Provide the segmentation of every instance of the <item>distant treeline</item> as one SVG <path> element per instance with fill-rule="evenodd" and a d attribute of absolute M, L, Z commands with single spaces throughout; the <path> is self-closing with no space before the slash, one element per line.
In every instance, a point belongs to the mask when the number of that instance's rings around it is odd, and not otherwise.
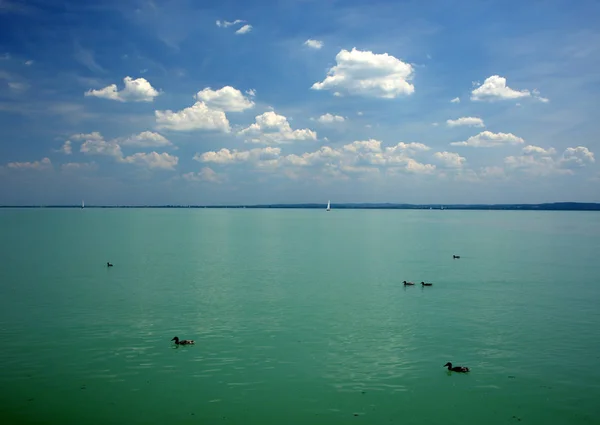
<path fill-rule="evenodd" d="M 466 210 L 527 210 L 550 211 L 600 211 L 600 203 L 558 202 L 560 203 L 526 204 L 408 204 L 376 203 L 357 203 L 331 204 L 332 211 L 334 209 L 411 209 Z M 84 208 L 238 208 L 261 209 L 325 209 L 327 204 L 308 203 L 310 204 L 276 204 L 254 205 L 236 205 L 232 206 L 214 205 L 167 205 L 113 206 L 107 205 L 97 206 L 91 205 Z M 81 208 L 81 205 L 48 205 L 46 206 L 0 206 L 0 208 Z"/>

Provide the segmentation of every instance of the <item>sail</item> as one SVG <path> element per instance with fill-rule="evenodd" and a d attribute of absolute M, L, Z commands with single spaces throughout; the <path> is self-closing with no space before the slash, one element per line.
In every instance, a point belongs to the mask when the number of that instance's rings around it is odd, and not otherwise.
<path fill-rule="evenodd" d="M 327 210 L 328 212 L 331 208 L 330 207 L 330 201 L 329 200 L 327 206 Z"/>

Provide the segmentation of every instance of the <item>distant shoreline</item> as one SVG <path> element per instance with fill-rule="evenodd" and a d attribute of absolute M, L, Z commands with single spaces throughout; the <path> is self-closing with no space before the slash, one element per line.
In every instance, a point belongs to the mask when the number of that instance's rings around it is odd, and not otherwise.
<path fill-rule="evenodd" d="M 347 209 L 383 209 L 422 210 L 510 210 L 533 211 L 600 211 L 600 203 L 556 202 L 558 203 L 526 204 L 403 204 L 381 203 L 354 203 L 332 204 L 332 210 Z M 89 205 L 84 209 L 93 208 L 198 208 L 223 209 L 322 209 L 326 209 L 326 204 L 308 203 L 304 204 L 273 204 L 251 205 L 140 205 L 123 206 L 103 205 Z M 20 206 L 0 206 L 0 208 L 81 208 L 81 205 L 24 205 Z"/>

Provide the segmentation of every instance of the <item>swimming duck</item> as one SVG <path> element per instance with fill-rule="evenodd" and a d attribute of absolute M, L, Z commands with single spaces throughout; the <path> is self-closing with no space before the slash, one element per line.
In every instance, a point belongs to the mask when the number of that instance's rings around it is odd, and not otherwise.
<path fill-rule="evenodd" d="M 447 367 L 449 371 L 460 372 L 465 373 L 470 371 L 471 370 L 467 367 L 459 366 L 455 366 L 453 367 L 451 362 L 447 362 L 443 367 Z"/>
<path fill-rule="evenodd" d="M 403 283 L 405 286 L 410 285 L 414 285 L 414 283 L 412 282 L 403 281 Z"/>
<path fill-rule="evenodd" d="M 460 256 L 456 255 L 453 255 L 453 259 L 460 259 Z"/>
<path fill-rule="evenodd" d="M 107 262 L 107 267 L 111 267 L 114 265 L 109 262 Z"/>
<path fill-rule="evenodd" d="M 421 285 L 424 286 L 432 286 L 432 283 L 429 283 L 421 282 Z"/>
<path fill-rule="evenodd" d="M 195 341 L 191 340 L 178 340 L 180 339 L 176 336 L 170 341 L 175 341 L 175 344 L 180 345 L 186 345 L 195 344 Z"/>

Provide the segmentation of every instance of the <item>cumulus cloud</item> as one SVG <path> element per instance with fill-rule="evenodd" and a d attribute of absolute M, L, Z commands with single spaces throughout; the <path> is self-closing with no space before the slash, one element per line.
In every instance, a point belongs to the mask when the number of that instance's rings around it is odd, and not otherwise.
<path fill-rule="evenodd" d="M 477 117 L 462 117 L 455 120 L 448 119 L 446 122 L 449 127 L 465 126 L 474 127 L 484 127 L 484 123 L 482 119 Z"/>
<path fill-rule="evenodd" d="M 158 128 L 168 129 L 175 131 L 190 131 L 195 130 L 218 131 L 228 133 L 230 130 L 230 125 L 228 119 L 223 111 L 210 108 L 202 101 L 198 101 L 193 105 L 177 112 L 169 110 L 161 111 L 155 111 L 155 115 Z"/>
<path fill-rule="evenodd" d="M 486 101 L 509 100 L 532 97 L 542 102 L 547 102 L 550 100 L 541 96 L 539 91 L 535 89 L 531 92 L 527 89 L 521 90 L 516 90 L 507 86 L 505 78 L 498 75 L 493 75 L 485 79 L 483 84 L 474 83 L 475 87 L 471 93 L 471 100 L 476 101 Z"/>
<path fill-rule="evenodd" d="M 241 35 L 249 33 L 252 29 L 253 28 L 252 25 L 248 24 L 246 24 L 236 31 L 235 30 L 235 34 Z"/>
<path fill-rule="evenodd" d="M 248 127 L 238 132 L 238 134 L 247 138 L 246 140 L 253 143 L 276 144 L 294 141 L 313 140 L 317 140 L 317 133 L 309 129 L 301 129 L 293 130 L 285 116 L 277 114 L 273 111 L 268 111 L 255 117 L 255 122 Z"/>
<path fill-rule="evenodd" d="M 183 179 L 189 181 L 194 181 L 216 183 L 222 183 L 224 180 L 224 176 L 215 172 L 215 171 L 208 167 L 203 167 L 200 171 L 196 173 L 192 172 L 181 175 Z"/>
<path fill-rule="evenodd" d="M 25 170 L 44 170 L 52 168 L 52 164 L 49 158 L 46 157 L 38 161 L 30 162 L 11 162 L 7 164 L 8 169 Z"/>
<path fill-rule="evenodd" d="M 320 49 L 322 48 L 324 44 L 323 41 L 317 40 L 309 39 L 304 42 L 304 45 L 314 49 Z"/>
<path fill-rule="evenodd" d="M 460 99 L 461 98 L 457 97 L 453 99 L 449 102 L 454 103 L 460 103 Z"/>
<path fill-rule="evenodd" d="M 119 159 L 123 156 L 120 145 L 115 141 L 106 141 L 102 139 L 88 139 L 83 142 L 80 148 L 80 152 L 84 153 L 86 155 L 99 155 L 108 156 Z"/>
<path fill-rule="evenodd" d="M 178 157 L 165 153 L 158 153 L 153 151 L 149 153 L 138 153 L 122 158 L 120 162 L 145 166 L 150 169 L 173 170 L 178 163 Z"/>
<path fill-rule="evenodd" d="M 81 133 L 75 134 L 70 137 L 71 140 L 79 141 L 86 140 L 103 140 L 103 136 L 98 132 L 94 132 L 90 133 Z"/>
<path fill-rule="evenodd" d="M 556 150 L 553 148 L 544 148 L 530 145 L 523 148 L 522 155 L 518 156 L 510 156 L 505 158 L 505 164 L 509 169 L 521 171 L 528 174 L 542 176 L 553 174 L 573 174 L 573 169 L 579 168 L 595 162 L 594 154 L 588 148 L 580 146 L 567 148 L 560 157 L 556 157 Z"/>
<path fill-rule="evenodd" d="M 119 143 L 123 146 L 146 147 L 158 147 L 171 146 L 172 144 L 169 140 L 160 134 L 155 132 L 148 131 L 144 131 L 136 135 L 132 135 Z"/>
<path fill-rule="evenodd" d="M 402 95 L 411 95 L 414 91 L 414 86 L 408 82 L 413 78 L 413 67 L 409 64 L 402 61 L 386 53 L 376 54 L 370 51 L 361 51 L 354 48 L 350 51 L 343 49 L 336 56 L 337 64 L 330 69 L 326 78 L 321 82 L 314 83 L 311 88 L 315 90 L 332 90 L 336 93 L 344 92 L 353 95 L 369 97 L 392 99 Z"/>
<path fill-rule="evenodd" d="M 278 171 L 291 178 L 298 178 L 302 176 L 311 179 L 314 172 L 319 172 L 340 178 L 344 178 L 355 174 L 368 175 L 378 174 L 382 170 L 389 174 L 409 173 L 416 174 L 432 174 L 436 169 L 436 165 L 419 162 L 414 156 L 424 152 L 430 148 L 418 143 L 407 144 L 401 143 L 395 146 L 382 147 L 381 141 L 371 139 L 362 141 L 357 141 L 338 148 L 324 146 L 315 151 L 301 154 L 293 154 L 283 155 L 280 149 L 271 147 L 241 151 L 225 149 L 198 154 L 193 158 L 200 162 L 210 162 L 224 166 L 228 165 L 246 163 L 258 170 L 266 172 Z"/>
<path fill-rule="evenodd" d="M 523 139 L 514 135 L 511 133 L 495 133 L 488 131 L 483 131 L 476 135 L 470 137 L 465 141 L 449 143 L 453 146 L 487 147 L 494 147 L 499 146 L 520 144 L 525 143 Z"/>
<path fill-rule="evenodd" d="M 344 122 L 345 118 L 341 116 L 335 115 L 329 114 L 331 113 L 327 113 L 325 114 L 320 116 L 317 120 L 319 122 L 324 124 L 337 123 Z"/>
<path fill-rule="evenodd" d="M 124 88 L 120 91 L 117 90 L 117 84 L 112 84 L 102 89 L 96 90 L 91 89 L 84 93 L 85 96 L 89 96 L 102 98 L 124 102 L 152 102 L 160 93 L 144 78 L 133 79 L 128 76 L 124 78 Z"/>
<path fill-rule="evenodd" d="M 438 152 L 434 153 L 435 159 L 439 161 L 443 166 L 450 168 L 462 168 L 466 163 L 466 158 L 462 157 L 457 153 L 449 152 L 445 151 L 443 152 Z"/>
<path fill-rule="evenodd" d="M 69 140 L 67 140 L 59 151 L 67 155 L 73 154 L 72 153 L 72 142 Z"/>
<path fill-rule="evenodd" d="M 230 86 L 225 86 L 218 90 L 213 90 L 209 87 L 204 89 L 196 94 L 196 99 L 205 103 L 210 108 L 227 112 L 240 112 L 250 108 L 254 107 L 255 103 L 244 96 L 241 91 Z M 249 90 L 249 95 L 254 97 L 255 93 L 253 90 Z"/>

